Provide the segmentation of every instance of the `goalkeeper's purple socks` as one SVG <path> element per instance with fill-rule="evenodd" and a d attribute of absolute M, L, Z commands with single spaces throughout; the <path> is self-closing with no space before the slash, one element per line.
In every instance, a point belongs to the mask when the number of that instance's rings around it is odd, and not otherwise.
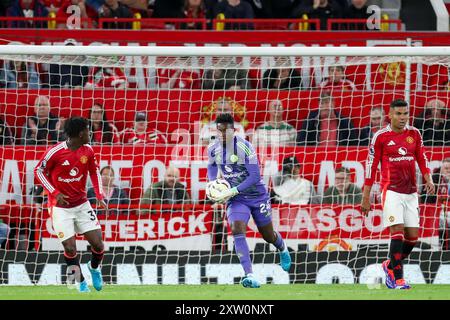
<path fill-rule="evenodd" d="M 280 251 L 286 250 L 285 249 L 286 247 L 282 237 L 280 233 L 276 231 L 275 230 L 276 239 L 274 243 L 272 244 Z"/>
<path fill-rule="evenodd" d="M 235 249 L 245 273 L 245 275 L 252 273 L 252 264 L 251 262 L 249 248 L 247 243 L 245 234 L 235 234 L 234 236 L 233 234 Z"/>
<path fill-rule="evenodd" d="M 68 272 L 68 276 L 74 276 L 76 281 L 78 282 L 82 282 L 84 281 L 84 277 L 81 270 L 78 255 L 76 254 L 73 256 L 71 256 L 65 252 L 64 253 L 64 257 L 67 265 L 69 269 Z M 78 277 L 78 273 L 79 275 L 79 280 Z"/>

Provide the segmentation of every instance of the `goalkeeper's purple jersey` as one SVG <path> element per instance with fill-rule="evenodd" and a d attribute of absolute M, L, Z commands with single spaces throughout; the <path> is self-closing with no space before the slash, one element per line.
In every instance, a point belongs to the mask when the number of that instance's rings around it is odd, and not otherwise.
<path fill-rule="evenodd" d="M 208 146 L 208 177 L 209 181 L 215 180 L 218 176 L 218 170 L 220 167 L 221 177 L 228 181 L 231 187 L 237 187 L 239 194 L 232 199 L 236 200 L 253 199 L 261 199 L 269 196 L 265 185 L 260 175 L 259 165 L 256 153 L 251 143 L 239 137 L 235 136 L 232 142 L 225 148 L 219 138 Z"/>

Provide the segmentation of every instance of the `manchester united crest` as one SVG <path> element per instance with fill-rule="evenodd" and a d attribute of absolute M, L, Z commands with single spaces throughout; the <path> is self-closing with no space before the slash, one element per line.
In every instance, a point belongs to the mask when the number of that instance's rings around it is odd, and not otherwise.
<path fill-rule="evenodd" d="M 414 138 L 410 136 L 409 135 L 406 139 L 406 142 L 410 144 L 413 144 L 414 142 Z"/>
<path fill-rule="evenodd" d="M 86 164 L 88 161 L 88 157 L 87 156 L 83 156 L 80 158 L 80 162 L 83 164 Z"/>

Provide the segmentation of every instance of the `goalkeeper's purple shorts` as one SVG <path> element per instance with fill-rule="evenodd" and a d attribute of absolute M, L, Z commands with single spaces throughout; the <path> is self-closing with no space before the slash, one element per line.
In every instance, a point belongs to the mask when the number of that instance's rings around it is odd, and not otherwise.
<path fill-rule="evenodd" d="M 247 224 L 251 215 L 257 227 L 265 226 L 272 221 L 272 214 L 270 198 L 267 196 L 264 197 L 259 199 L 242 199 L 241 197 L 237 197 L 237 199 L 232 199 L 227 202 L 227 215 L 228 223 L 232 224 L 236 221 L 242 221 Z"/>

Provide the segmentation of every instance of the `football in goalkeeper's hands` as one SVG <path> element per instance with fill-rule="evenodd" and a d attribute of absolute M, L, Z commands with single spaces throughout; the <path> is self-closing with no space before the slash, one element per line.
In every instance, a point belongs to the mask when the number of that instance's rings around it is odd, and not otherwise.
<path fill-rule="evenodd" d="M 215 201 L 218 195 L 219 195 L 224 191 L 232 187 L 230 185 L 226 180 L 222 179 L 217 179 L 207 183 L 206 190 L 206 194 L 209 199 Z"/>

